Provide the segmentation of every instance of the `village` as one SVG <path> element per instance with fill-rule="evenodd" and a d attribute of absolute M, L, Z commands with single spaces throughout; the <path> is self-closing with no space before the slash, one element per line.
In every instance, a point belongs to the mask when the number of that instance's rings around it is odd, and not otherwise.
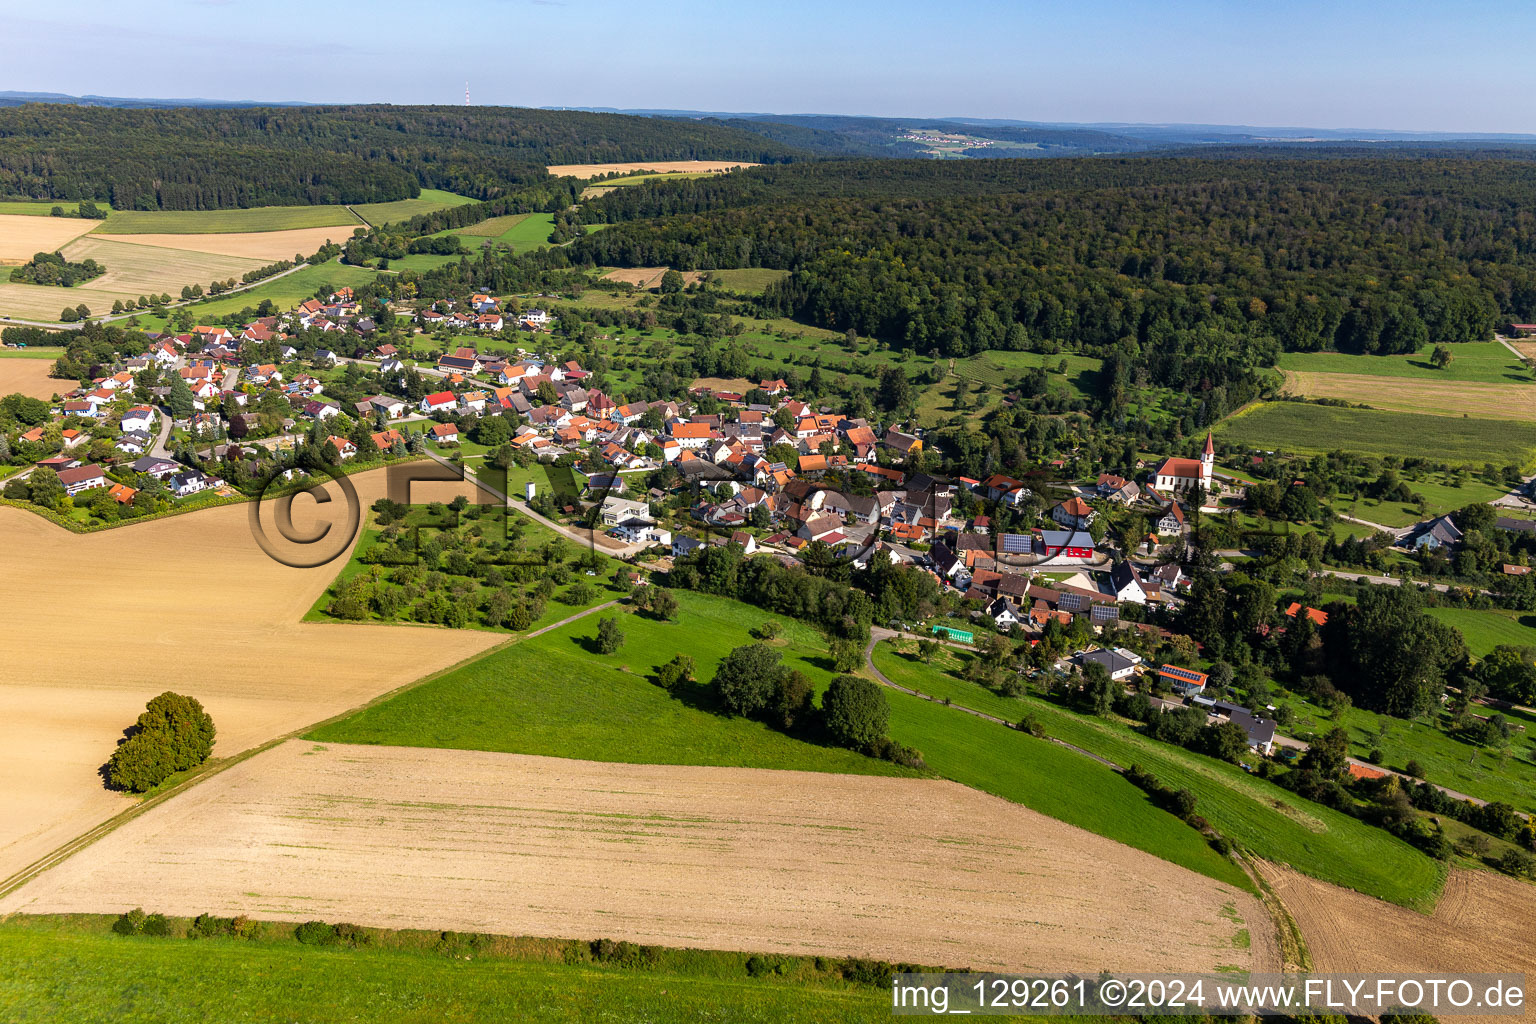
<path fill-rule="evenodd" d="M 49 407 L 47 420 L 8 440 L 12 462 L 31 461 L 7 481 L 6 495 L 76 519 L 162 514 L 218 499 L 243 500 L 264 469 L 302 480 L 314 467 L 291 458 L 307 444 L 341 467 L 428 456 L 464 466 L 487 483 L 508 467 L 568 467 L 577 483 L 542 493 L 535 473 L 515 496 L 576 540 L 589 528 L 635 564 L 664 568 L 708 545 L 732 545 L 794 565 L 909 565 L 931 575 L 947 599 L 942 624 L 890 623 L 954 642 L 973 643 L 978 632 L 1003 634 L 1062 654 L 1053 667 L 1059 674 L 1100 664 L 1116 682 L 1146 680 L 1149 689 L 1204 704 L 1212 715 L 1244 724 L 1254 750 L 1269 753 L 1275 725 L 1245 709 L 1201 697 L 1206 675 L 1173 664 L 1154 666 L 1109 637 L 1139 637 L 1146 653 L 1177 637 L 1166 628 L 1189 582 L 1179 565 L 1195 506 L 1217 513 L 1214 446 L 1208 434 L 1199 458 L 1169 457 L 1146 465 L 1140 482 L 1107 473 L 1086 481 L 931 476 L 923 432 L 852 417 L 793 397 L 783 380 L 763 380 L 741 393 L 695 385 L 687 401 L 617 402 L 593 386 L 579 362 L 553 356 L 549 314 L 533 307 L 505 321 L 498 300 L 482 293 L 412 313 L 418 330 L 514 331 L 526 338 L 513 355 L 486 355 L 462 344 L 425 365 L 391 343 L 373 344 L 377 328 L 346 288 L 233 329 L 203 326 L 177 335 L 148 335 L 149 347 Z M 1152 528 L 1142 537 L 1107 536 L 1102 511 L 1135 510 Z"/>

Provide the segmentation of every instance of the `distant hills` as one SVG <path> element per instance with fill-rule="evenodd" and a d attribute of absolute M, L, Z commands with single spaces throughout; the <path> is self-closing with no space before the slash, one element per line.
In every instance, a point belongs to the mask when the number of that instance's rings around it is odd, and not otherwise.
<path fill-rule="evenodd" d="M 1089 123 L 1049 122 L 957 116 L 934 118 L 900 118 L 845 115 L 715 111 L 664 108 L 546 107 L 542 110 L 627 115 L 673 120 L 704 121 L 754 134 L 805 154 L 854 157 L 937 157 L 948 158 L 1076 156 L 1137 153 L 1188 147 L 1228 148 L 1255 146 L 1291 148 L 1357 146 L 1397 148 L 1405 145 L 1474 149 L 1536 146 L 1536 134 L 1418 131 L 1166 123 L 1105 122 Z M 0 108 L 40 103 L 131 109 L 298 107 L 321 105 L 312 103 L 190 98 L 139 98 L 0 90 Z"/>

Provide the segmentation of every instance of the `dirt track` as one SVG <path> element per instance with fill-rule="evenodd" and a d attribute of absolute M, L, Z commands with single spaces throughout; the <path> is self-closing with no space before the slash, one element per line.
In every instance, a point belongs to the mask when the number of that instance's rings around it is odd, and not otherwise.
<path fill-rule="evenodd" d="M 682 946 L 873 956 L 972 968 L 1186 970 L 1274 965 L 1269 922 L 1256 900 L 1219 883 L 956 783 L 741 769 L 622 765 L 482 752 L 290 742 L 242 763 L 152 810 L 0 902 L 0 912 L 113 911 L 137 906 L 179 914 L 247 912 L 261 917 L 592 938 L 602 936 Z M 1253 949 L 1233 944 L 1242 927 L 1255 937 Z"/>
<path fill-rule="evenodd" d="M 0 689 L 0 880 L 129 805 L 129 798 L 104 790 L 96 772 L 150 697 L 169 688 L 195 696 L 207 706 L 219 730 L 215 756 L 227 756 L 342 711 L 458 661 L 504 638 L 488 633 L 405 626 L 304 624 L 299 621 L 334 577 L 342 561 L 303 571 L 282 566 L 260 551 L 248 528 L 249 505 L 235 505 L 83 536 L 70 533 L 23 510 L 0 507 L 0 591 L 7 595 Z M 364 507 L 384 493 L 383 473 L 373 472 L 353 478 Z M 449 497 L 451 485 L 417 488 L 417 500 Z M 306 532 L 314 525 L 302 501 L 295 503 L 295 525 Z"/>
<path fill-rule="evenodd" d="M 1313 958 L 1313 971 L 1327 973 L 1432 972 L 1536 972 L 1536 886 L 1488 872 L 1453 869 L 1434 913 L 1427 916 L 1307 877 L 1282 866 L 1265 863 L 1262 871 L 1299 925 Z M 1510 1018 L 1456 1016 L 1455 1021 L 1496 1023 Z"/>
<path fill-rule="evenodd" d="M 18 392 L 26 396 L 48 400 L 56 394 L 71 390 L 78 385 L 77 381 L 49 377 L 54 359 L 26 358 L 2 358 L 0 362 L 0 396 Z"/>

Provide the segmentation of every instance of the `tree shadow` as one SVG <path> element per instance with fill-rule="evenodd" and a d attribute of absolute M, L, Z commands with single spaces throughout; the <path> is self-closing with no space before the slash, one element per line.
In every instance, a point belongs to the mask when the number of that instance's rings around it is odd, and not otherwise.
<path fill-rule="evenodd" d="M 103 787 L 114 792 L 121 791 L 119 787 L 113 785 L 109 774 L 110 758 L 98 767 L 97 772 L 102 781 Z M 141 728 L 136 722 L 126 727 L 114 747 L 114 751 L 140 732 Z"/>
<path fill-rule="evenodd" d="M 591 636 L 572 636 L 569 638 L 571 643 L 586 653 L 601 656 L 602 654 L 595 634 Z"/>

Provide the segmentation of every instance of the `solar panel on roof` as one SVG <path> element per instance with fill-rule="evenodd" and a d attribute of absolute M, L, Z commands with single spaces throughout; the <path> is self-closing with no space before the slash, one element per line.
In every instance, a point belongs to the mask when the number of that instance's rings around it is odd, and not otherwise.
<path fill-rule="evenodd" d="M 1002 538 L 1002 550 L 1006 553 L 1028 553 L 1032 551 L 1033 544 L 1031 535 L 1021 534 L 1005 533 Z"/>

